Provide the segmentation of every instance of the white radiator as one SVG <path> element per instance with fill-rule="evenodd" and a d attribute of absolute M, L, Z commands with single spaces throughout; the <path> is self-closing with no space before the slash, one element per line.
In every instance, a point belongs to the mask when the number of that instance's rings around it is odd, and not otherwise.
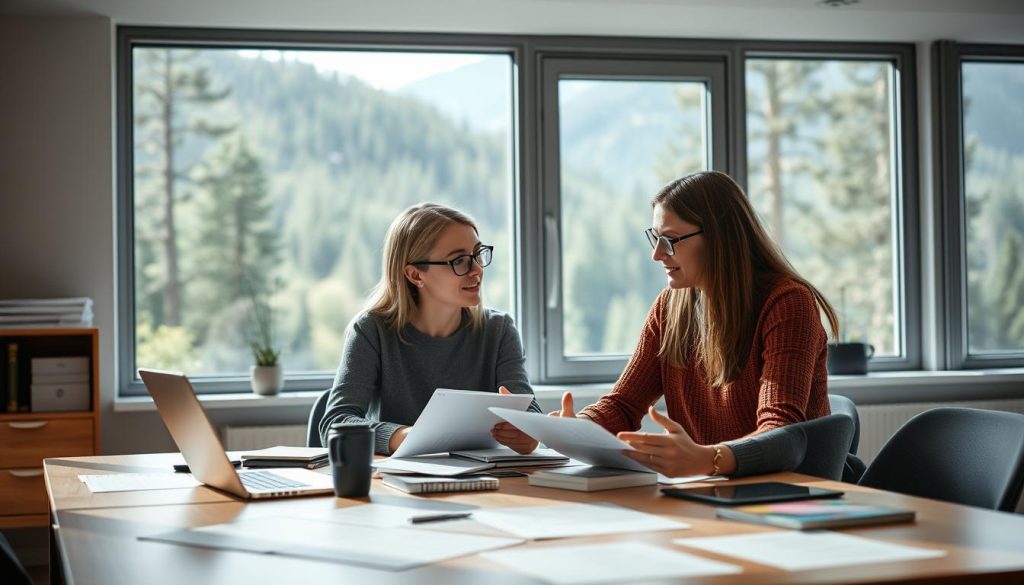
<path fill-rule="evenodd" d="M 857 406 L 861 429 L 858 455 L 866 464 L 871 462 L 884 444 L 895 432 L 898 428 L 915 415 L 935 407 L 948 406 L 994 410 L 1024 413 L 1024 400 L 1009 400 L 977 401 L 946 403 L 923 403 Z"/>
<path fill-rule="evenodd" d="M 227 426 L 222 429 L 223 441 L 226 449 L 230 451 L 243 451 L 261 449 L 274 446 L 306 446 L 306 425 L 277 425 L 275 426 Z"/>

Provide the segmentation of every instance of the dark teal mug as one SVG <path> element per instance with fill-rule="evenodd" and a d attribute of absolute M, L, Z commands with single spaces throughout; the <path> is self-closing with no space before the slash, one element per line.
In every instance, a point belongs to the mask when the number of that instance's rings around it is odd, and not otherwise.
<path fill-rule="evenodd" d="M 844 375 L 862 375 L 867 373 L 869 360 L 873 357 L 875 349 L 872 344 L 854 342 L 848 343 L 828 344 L 827 369 L 829 374 Z"/>
<path fill-rule="evenodd" d="M 371 481 L 375 434 L 369 423 L 334 423 L 328 429 L 328 456 L 332 471 L 334 490 L 336 497 L 364 497 L 368 495 Z"/>

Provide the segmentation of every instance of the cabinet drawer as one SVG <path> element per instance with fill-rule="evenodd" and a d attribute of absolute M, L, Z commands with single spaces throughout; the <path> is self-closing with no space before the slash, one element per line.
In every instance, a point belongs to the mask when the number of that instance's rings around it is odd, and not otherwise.
<path fill-rule="evenodd" d="M 0 422 L 0 468 L 40 467 L 44 458 L 93 455 L 93 421 L 89 419 L 57 419 L 50 420 L 8 421 Z"/>
<path fill-rule="evenodd" d="M 12 515 L 43 514 L 48 512 L 48 505 L 44 480 L 41 466 L 32 468 L 0 469 L 0 515 Z"/>

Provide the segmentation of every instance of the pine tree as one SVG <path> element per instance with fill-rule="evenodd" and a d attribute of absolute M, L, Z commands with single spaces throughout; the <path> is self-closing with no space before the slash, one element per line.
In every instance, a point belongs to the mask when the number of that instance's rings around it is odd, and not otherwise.
<path fill-rule="evenodd" d="M 136 206 L 143 240 L 157 245 L 161 262 L 159 275 L 147 270 L 137 274 L 137 278 L 152 278 L 158 281 L 149 286 L 141 285 L 142 290 L 162 288 L 162 305 L 159 312 L 161 324 L 176 326 L 182 323 L 183 280 L 180 266 L 178 212 L 176 208 L 180 200 L 188 197 L 185 189 L 194 161 L 187 156 L 187 149 L 196 147 L 190 140 L 218 138 L 231 131 L 232 126 L 214 123 L 197 111 L 206 111 L 229 95 L 230 89 L 214 89 L 207 68 L 198 61 L 199 51 L 190 50 L 145 48 L 134 50 L 134 128 L 136 144 L 136 175 L 150 183 L 137 190 Z"/>

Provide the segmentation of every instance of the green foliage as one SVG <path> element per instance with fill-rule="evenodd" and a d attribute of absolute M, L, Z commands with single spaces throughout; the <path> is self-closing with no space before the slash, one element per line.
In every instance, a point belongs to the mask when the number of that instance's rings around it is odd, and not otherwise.
<path fill-rule="evenodd" d="M 180 326 L 176 327 L 161 325 L 154 329 L 148 321 L 141 321 L 136 328 L 136 366 L 140 367 L 190 372 L 195 371 L 199 365 L 199 361 L 192 336 L 186 328 Z"/>

